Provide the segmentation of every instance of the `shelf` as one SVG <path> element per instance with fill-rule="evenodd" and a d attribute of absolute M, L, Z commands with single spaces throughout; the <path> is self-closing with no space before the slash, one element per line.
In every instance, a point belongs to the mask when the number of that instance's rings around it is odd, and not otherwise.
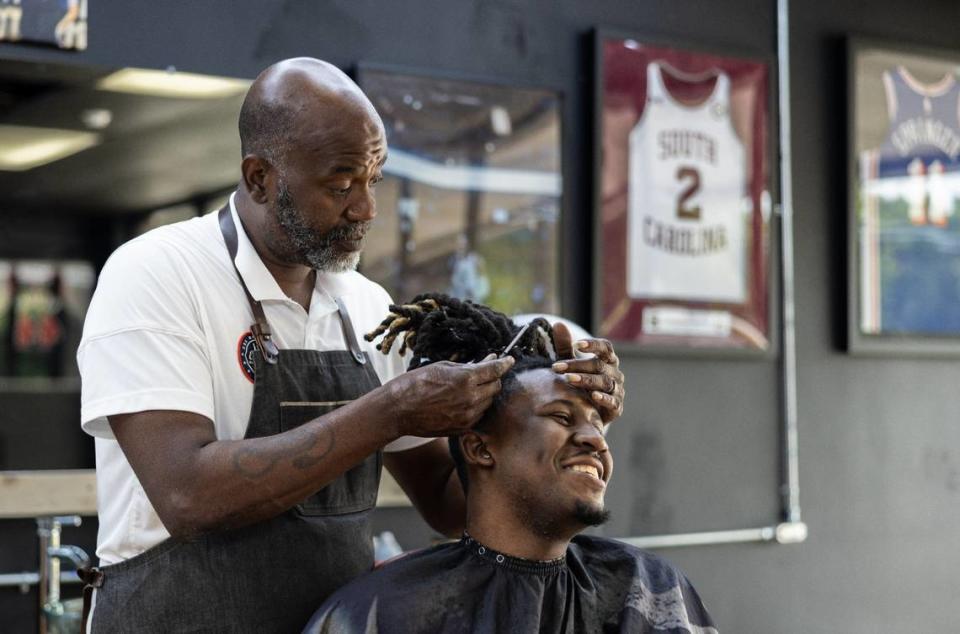
<path fill-rule="evenodd" d="M 94 469 L 78 470 L 0 471 L 0 519 L 25 518 L 54 515 L 70 515 L 93 516 L 97 515 L 96 494 L 96 474 Z M 406 496 L 390 475 L 384 470 L 377 505 L 381 507 L 407 507 L 412 506 Z"/>
<path fill-rule="evenodd" d="M 0 518 L 30 518 L 43 516 L 68 515 L 95 516 L 97 512 L 96 501 L 96 477 L 94 469 L 80 470 L 0 471 Z"/>
<path fill-rule="evenodd" d="M 60 377 L 56 378 L 38 377 L 0 377 L 0 393 L 27 393 L 34 394 L 55 393 L 62 394 L 75 393 L 79 394 L 81 387 L 80 377 Z"/>

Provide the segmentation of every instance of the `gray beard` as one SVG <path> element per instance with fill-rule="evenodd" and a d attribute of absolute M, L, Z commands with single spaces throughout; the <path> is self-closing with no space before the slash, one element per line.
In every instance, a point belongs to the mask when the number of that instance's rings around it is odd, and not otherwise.
<path fill-rule="evenodd" d="M 355 223 L 349 226 L 337 227 L 324 234 L 319 234 L 309 227 L 300 211 L 296 208 L 289 190 L 281 179 L 278 184 L 278 193 L 275 209 L 276 218 L 287 239 L 289 252 L 303 264 L 321 272 L 338 273 L 355 270 L 360 260 L 360 252 L 342 252 L 336 248 L 335 243 L 341 240 L 355 239 L 366 232 L 370 222 Z"/>

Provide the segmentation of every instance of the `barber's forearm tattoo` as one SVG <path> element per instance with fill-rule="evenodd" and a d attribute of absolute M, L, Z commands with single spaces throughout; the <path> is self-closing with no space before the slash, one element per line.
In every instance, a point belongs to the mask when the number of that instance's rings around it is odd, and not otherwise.
<path fill-rule="evenodd" d="M 234 466 L 237 471 L 248 478 L 257 478 L 264 475 L 273 469 L 282 456 L 277 455 L 275 451 L 266 451 L 260 447 L 248 447 L 239 449 L 234 452 L 233 459 Z"/>
<path fill-rule="evenodd" d="M 294 459 L 293 466 L 299 469 L 305 469 L 313 466 L 317 464 L 329 455 L 334 448 L 335 444 L 335 435 L 331 429 L 327 428 L 322 428 L 318 434 L 314 436 L 313 441 L 306 449 L 301 456 Z"/>
<path fill-rule="evenodd" d="M 306 469 L 314 466 L 327 457 L 335 447 L 335 434 L 330 428 L 321 428 L 317 433 L 312 435 L 305 447 L 299 444 L 290 447 L 291 451 L 286 452 L 276 447 L 265 447 L 261 446 L 240 448 L 234 452 L 233 461 L 236 471 L 248 478 L 259 478 L 272 471 L 284 456 L 284 452 L 292 455 L 294 447 L 297 451 L 292 461 L 292 465 L 298 469 Z"/>

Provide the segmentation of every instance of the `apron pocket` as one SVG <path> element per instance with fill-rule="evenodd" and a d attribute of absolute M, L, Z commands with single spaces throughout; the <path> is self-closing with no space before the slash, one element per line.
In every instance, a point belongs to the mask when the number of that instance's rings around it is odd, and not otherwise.
<path fill-rule="evenodd" d="M 375 506 L 379 484 L 382 460 L 379 450 L 295 507 L 301 515 L 310 516 L 338 515 L 368 510 Z M 280 402 L 280 422 L 281 432 L 286 432 L 342 406 L 351 401 L 325 401 L 321 402 Z M 316 447 L 314 458 L 305 457 L 305 459 L 322 459 L 324 447 Z"/>

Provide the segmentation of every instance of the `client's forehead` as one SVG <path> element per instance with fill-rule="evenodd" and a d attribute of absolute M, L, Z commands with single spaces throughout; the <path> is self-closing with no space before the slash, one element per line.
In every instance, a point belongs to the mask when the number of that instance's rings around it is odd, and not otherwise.
<path fill-rule="evenodd" d="M 558 374 L 548 367 L 526 371 L 516 376 L 523 388 L 522 392 L 526 398 L 522 400 L 532 408 L 556 401 L 567 401 L 571 406 L 584 409 L 587 416 L 599 415 L 597 408 L 590 399 L 587 391 L 577 388 L 566 382 L 562 375 Z"/>

